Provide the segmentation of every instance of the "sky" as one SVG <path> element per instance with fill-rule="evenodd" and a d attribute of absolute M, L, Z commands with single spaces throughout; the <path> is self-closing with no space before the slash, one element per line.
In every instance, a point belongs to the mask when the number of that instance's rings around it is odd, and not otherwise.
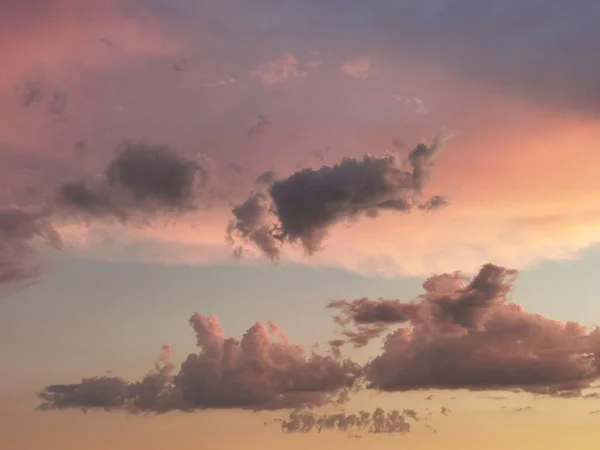
<path fill-rule="evenodd" d="M 600 140 L 600 5 L 593 1 L 517 0 L 344 0 L 103 0 L 0 0 L 0 281 L 0 440 L 7 449 L 173 449 L 390 448 L 438 449 L 596 448 L 600 415 L 600 305 L 595 297 L 600 288 L 598 144 Z"/>

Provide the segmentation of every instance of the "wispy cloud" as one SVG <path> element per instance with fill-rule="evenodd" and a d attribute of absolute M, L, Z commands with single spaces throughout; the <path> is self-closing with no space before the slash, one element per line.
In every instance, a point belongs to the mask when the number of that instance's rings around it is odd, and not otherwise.
<path fill-rule="evenodd" d="M 291 52 L 286 52 L 278 59 L 272 61 L 264 62 L 251 71 L 251 75 L 259 79 L 263 85 L 271 85 L 281 83 L 291 78 L 300 78 L 305 77 L 307 73 L 299 70 L 298 66 L 298 62 L 295 56 Z"/>
<path fill-rule="evenodd" d="M 370 77 L 373 73 L 371 66 L 370 60 L 365 58 L 355 59 L 349 60 L 343 63 L 340 68 L 342 72 L 351 77 L 359 79 L 364 80 Z"/>
<path fill-rule="evenodd" d="M 415 111 L 419 114 L 428 114 L 429 112 L 427 108 L 420 98 L 418 97 L 407 98 L 393 93 L 392 98 L 395 100 L 405 105 L 414 105 Z"/>

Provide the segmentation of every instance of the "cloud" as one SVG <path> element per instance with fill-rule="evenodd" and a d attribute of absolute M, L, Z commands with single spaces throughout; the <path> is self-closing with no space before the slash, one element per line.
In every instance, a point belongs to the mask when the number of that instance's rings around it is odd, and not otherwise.
<path fill-rule="evenodd" d="M 42 267 L 38 264 L 32 264 L 30 259 L 34 254 L 34 242 L 40 241 L 56 249 L 62 249 L 61 237 L 51 224 L 46 214 L 37 212 L 29 212 L 14 208 L 0 210 L 0 289 L 17 287 L 35 280 L 42 272 Z"/>
<path fill-rule="evenodd" d="M 333 166 L 323 166 L 318 169 L 303 169 L 286 178 L 274 181 L 267 191 L 256 191 L 244 202 L 234 207 L 233 212 L 234 217 L 228 228 L 228 235 L 231 242 L 237 237 L 246 242 L 252 242 L 273 260 L 279 259 L 281 244 L 286 242 L 292 244 L 299 242 L 308 253 L 312 254 L 320 250 L 322 241 L 330 227 L 345 220 L 355 220 L 362 216 L 375 217 L 382 211 L 395 211 L 410 212 L 413 208 L 432 209 L 443 202 L 437 198 L 420 203 L 423 188 L 430 176 L 436 155 L 441 151 L 445 136 L 439 135 L 431 145 L 419 144 L 408 154 L 409 169 L 404 168 L 398 156 L 393 154 L 387 154 L 382 157 L 364 155 L 362 159 L 344 158 L 341 163 Z"/>
<path fill-rule="evenodd" d="M 519 390 L 546 395 L 578 394 L 599 377 L 600 333 L 573 322 L 564 323 L 526 312 L 521 306 L 511 302 L 507 298 L 517 271 L 486 263 L 470 281 L 460 272 L 435 275 L 427 279 L 423 285 L 425 292 L 413 302 L 356 300 L 352 302 L 340 301 L 330 303 L 330 307 L 341 310 L 336 322 L 343 326 L 350 322 L 356 324 L 356 330 L 343 333 L 357 346 L 363 345 L 370 339 L 378 336 L 394 322 L 399 327 L 386 337 L 382 352 L 365 367 L 369 387 L 384 391 L 403 391 L 423 389 Z"/>
<path fill-rule="evenodd" d="M 247 131 L 247 138 L 250 140 L 257 135 L 264 134 L 266 130 L 267 125 L 271 123 L 266 117 L 262 115 L 257 115 L 257 123 Z"/>
<path fill-rule="evenodd" d="M 347 414 L 343 412 L 328 414 L 322 414 L 309 410 L 293 410 L 287 419 L 279 419 L 283 433 L 309 433 L 315 431 L 319 432 L 327 430 L 346 432 L 352 437 L 360 437 L 363 433 L 378 434 L 382 433 L 391 434 L 404 434 L 411 431 L 411 425 L 406 421 L 407 413 L 396 409 L 388 412 L 381 408 L 376 408 L 372 413 L 364 410 L 356 414 Z"/>
<path fill-rule="evenodd" d="M 257 68 L 251 71 L 251 75 L 259 79 L 263 85 L 271 85 L 281 83 L 291 78 L 300 78 L 304 77 L 308 74 L 299 70 L 296 57 L 291 52 L 285 52 L 280 59 L 278 59 L 260 64 Z"/>
<path fill-rule="evenodd" d="M 343 401 L 349 389 L 353 388 L 362 371 L 361 366 L 348 360 L 321 355 L 313 351 L 308 355 L 301 346 L 291 344 L 281 329 L 272 321 L 266 326 L 258 322 L 251 326 L 241 339 L 228 338 L 216 317 L 194 313 L 189 321 L 195 332 L 199 352 L 188 355 L 177 372 L 169 361 L 170 347 L 163 346 L 160 363 L 143 380 L 133 383 L 128 383 L 117 377 L 105 377 L 88 378 L 77 384 L 47 386 L 40 394 L 41 403 L 39 408 L 43 410 L 72 408 L 87 409 L 96 408 L 121 409 L 133 412 L 161 412 L 213 408 L 236 408 L 258 410 L 271 410 L 323 405 Z"/>
<path fill-rule="evenodd" d="M 226 239 L 232 245 L 236 245 L 236 238 L 240 238 L 244 241 L 253 243 L 265 254 L 275 261 L 279 256 L 279 242 L 273 235 L 274 227 L 270 221 L 269 212 L 270 205 L 268 197 L 266 193 L 260 191 L 253 194 L 242 203 L 236 206 L 231 210 L 234 217 L 229 224 L 226 233 Z M 237 245 L 234 250 L 236 255 L 240 255 L 244 253 L 244 246 Z"/>
<path fill-rule="evenodd" d="M 198 207 L 197 201 L 203 190 L 207 187 L 214 177 L 214 168 L 211 161 L 203 156 L 192 159 L 165 145 L 152 145 L 140 140 L 125 140 L 120 144 L 114 157 L 107 165 L 103 174 L 97 179 L 67 182 L 60 185 L 57 195 L 58 212 L 68 219 L 72 216 L 88 219 L 117 219 L 124 222 L 140 214 L 146 217 L 153 214 L 163 213 L 174 214 L 188 212 Z"/>
<path fill-rule="evenodd" d="M 201 77 L 202 79 L 200 82 L 200 87 L 205 88 L 214 88 L 223 86 L 232 85 L 236 83 L 236 79 L 230 76 L 224 75 L 219 76 L 206 74 Z"/>
<path fill-rule="evenodd" d="M 21 95 L 21 103 L 26 109 L 36 103 L 40 103 L 43 99 L 44 95 L 44 87 L 43 80 L 39 79 L 31 80 L 26 82 L 23 87 L 23 91 Z"/>
<path fill-rule="evenodd" d="M 528 405 L 527 406 L 519 407 L 514 408 L 513 411 L 516 412 L 528 412 L 533 410 L 532 406 Z"/>
<path fill-rule="evenodd" d="M 277 175 L 275 171 L 271 170 L 268 170 L 262 173 L 256 178 L 255 183 L 260 184 L 271 185 L 276 179 Z"/>
<path fill-rule="evenodd" d="M 66 111 L 67 106 L 68 102 L 68 95 L 65 91 L 60 89 L 56 89 L 53 94 L 50 104 L 49 108 L 49 112 L 54 115 L 61 117 L 63 117 Z"/>
<path fill-rule="evenodd" d="M 173 63 L 171 67 L 174 72 L 180 72 L 184 71 L 187 67 L 187 66 L 190 61 L 189 59 L 183 59 Z"/>
<path fill-rule="evenodd" d="M 525 99 L 540 105 L 597 115 L 599 111 L 600 97 L 598 86 L 599 61 L 595 56 L 599 50 L 600 35 L 596 21 L 600 11 L 600 5 L 591 1 L 580 2 L 573 8 L 559 0 L 532 0 L 524 8 L 523 3 L 516 0 L 503 1 L 483 0 L 475 8 L 472 0 L 445 2 L 434 0 L 408 0 L 399 5 L 390 1 L 376 2 L 365 15 L 363 3 L 357 0 L 345 2 L 333 0 L 320 10 L 322 19 L 328 21 L 330 34 L 353 37 L 376 48 L 387 48 L 387 58 L 405 58 L 409 55 L 415 55 L 430 64 L 448 68 L 478 82 L 482 82 L 517 98 Z M 339 14 L 339 8 L 343 6 L 345 14 Z M 312 5 L 324 4 L 315 0 Z"/>
<path fill-rule="evenodd" d="M 351 77 L 359 79 L 364 80 L 371 76 L 373 73 L 369 59 L 353 59 L 345 62 L 341 65 L 340 70 L 347 75 Z"/>
<path fill-rule="evenodd" d="M 228 168 L 230 170 L 237 175 L 241 175 L 244 171 L 244 168 L 240 165 L 236 163 L 229 163 Z"/>
<path fill-rule="evenodd" d="M 418 97 L 407 98 L 393 93 L 392 98 L 395 100 L 405 105 L 414 105 L 417 114 L 430 114 L 427 108 L 420 98 Z"/>

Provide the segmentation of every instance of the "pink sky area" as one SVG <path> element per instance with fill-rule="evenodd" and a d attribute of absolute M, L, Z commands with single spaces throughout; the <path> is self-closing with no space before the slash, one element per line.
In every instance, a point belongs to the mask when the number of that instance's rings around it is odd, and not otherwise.
<path fill-rule="evenodd" d="M 595 448 L 600 407 L 594 386 L 599 376 L 600 334 L 594 328 L 558 317 L 547 318 L 511 302 L 512 268 L 524 275 L 546 263 L 582 261 L 600 239 L 600 151 L 600 67 L 598 61 L 600 7 L 588 1 L 567 10 L 557 1 L 470 2 L 293 0 L 288 2 L 188 0 L 0 0 L 0 293 L 0 328 L 29 328 L 15 319 L 62 295 L 53 268 L 57 259 L 88 264 L 110 261 L 124 270 L 161 263 L 170 270 L 239 264 L 240 270 L 264 270 L 276 284 L 275 266 L 344 270 L 353 278 L 405 283 L 409 276 L 426 281 L 413 303 L 408 289 L 382 305 L 375 295 L 339 309 L 348 316 L 314 334 L 344 338 L 343 355 L 360 362 L 343 362 L 334 343 L 311 355 L 312 331 L 302 329 L 300 345 L 291 342 L 275 322 L 251 326 L 262 317 L 248 317 L 244 336 L 222 330 L 240 317 L 234 305 L 218 310 L 219 319 L 189 311 L 190 327 L 181 335 L 199 347 L 187 358 L 173 358 L 167 346 L 149 382 L 170 394 L 148 394 L 153 402 L 138 409 L 166 414 L 131 415 L 124 411 L 98 412 L 81 388 L 71 403 L 55 394 L 49 405 L 66 411 L 38 412 L 30 391 L 0 388 L 0 440 L 9 449 L 145 449 L 362 448 L 466 449 Z M 324 414 L 400 409 L 400 416 L 381 422 L 390 433 L 361 432 L 361 439 L 349 439 L 345 429 L 293 434 L 292 409 L 309 403 Z M 32 373 L 60 373 L 36 362 L 36 350 L 7 331 L 0 339 L 28 354 Z M 340 408 L 329 397 L 366 378 L 371 384 Z M 239 298 L 270 295 L 266 287 L 250 293 L 240 280 Z M 217 288 L 207 286 L 195 308 L 201 311 Z M 64 356 L 82 377 L 91 375 L 84 365 Z M 330 301 L 331 291 L 316 286 L 320 301 Z M 426 210 L 425 201 L 444 198 L 444 205 Z M 145 333 L 168 328 L 159 318 Z M 142 298 L 142 288 L 134 289 L 123 298 Z M 196 414 L 181 413 L 192 397 Z M 66 194 L 69 182 L 86 191 Z M 81 381 L 48 379 L 46 385 Z M 22 285 L 18 276 L 35 265 Z M 47 284 L 47 298 L 38 300 L 39 292 Z M 459 284 L 454 271 L 469 274 Z M 90 336 L 74 335 L 69 340 L 82 342 Z M 447 136 L 438 152 L 436 137 Z M 348 302 L 368 295 L 358 291 Z M 369 345 L 353 348 L 359 338 Z M 84 416 L 76 408 L 93 409 Z"/>

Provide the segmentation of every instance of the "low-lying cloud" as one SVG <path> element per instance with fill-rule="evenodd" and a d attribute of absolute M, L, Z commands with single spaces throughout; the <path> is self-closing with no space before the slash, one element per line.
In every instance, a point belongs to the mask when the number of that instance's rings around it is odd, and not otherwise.
<path fill-rule="evenodd" d="M 178 370 L 170 361 L 171 347 L 164 345 L 156 367 L 139 381 L 131 383 L 112 375 L 82 379 L 81 383 L 47 386 L 40 394 L 40 409 L 114 409 L 136 412 L 161 413 L 178 410 L 237 408 L 257 411 L 287 409 L 296 410 L 281 423 L 283 432 L 304 432 L 329 428 L 343 431 L 372 432 L 407 432 L 410 428 L 404 419 L 427 420 L 431 414 L 421 417 L 415 410 L 407 409 L 386 414 L 381 410 L 371 415 L 321 414 L 311 408 L 344 403 L 354 393 L 367 389 L 388 392 L 435 389 L 454 390 L 523 392 L 560 398 L 589 397 L 582 393 L 600 378 L 600 332 L 573 322 L 563 323 L 527 312 L 507 299 L 517 271 L 487 263 L 471 280 L 459 272 L 431 276 L 423 284 L 425 292 L 411 303 L 394 300 L 331 301 L 330 307 L 340 311 L 335 320 L 343 329 L 344 339 L 331 340 L 328 353 L 306 352 L 301 346 L 292 344 L 276 323 L 256 323 L 239 339 L 227 337 L 216 317 L 194 313 L 188 321 L 195 331 L 198 352 L 188 355 Z M 384 331 L 391 331 L 385 339 L 381 353 L 364 365 L 342 358 L 340 349 L 347 341 L 361 347 Z M 448 417 L 452 410 L 442 405 L 438 414 Z"/>
<path fill-rule="evenodd" d="M 362 373 L 361 366 L 351 361 L 313 352 L 308 353 L 300 346 L 291 344 L 281 329 L 271 321 L 267 326 L 256 322 L 241 339 L 227 338 L 216 317 L 194 313 L 189 321 L 195 332 L 199 353 L 190 353 L 177 372 L 169 361 L 170 347 L 164 347 L 157 367 L 139 382 L 129 383 L 117 377 L 108 376 L 88 378 L 77 384 L 47 386 L 40 394 L 42 410 L 73 408 L 84 409 L 98 408 L 127 410 L 133 412 L 160 412 L 214 408 L 238 408 L 256 410 L 269 410 L 317 406 L 344 401 Z"/>
<path fill-rule="evenodd" d="M 287 419 L 279 419 L 283 433 L 302 433 L 319 432 L 327 430 L 345 432 L 352 437 L 360 437 L 366 433 L 377 434 L 381 433 L 392 434 L 404 434 L 411 431 L 411 425 L 406 419 L 411 417 L 405 413 L 410 410 L 401 411 L 397 409 L 387 412 L 381 408 L 377 408 L 372 412 L 363 410 L 356 414 L 347 414 L 343 412 L 328 414 L 322 414 L 309 410 L 295 410 L 290 413 Z"/>
<path fill-rule="evenodd" d="M 273 181 L 267 190 L 260 190 L 251 194 L 246 201 L 232 208 L 233 218 L 229 225 L 227 234 L 229 242 L 235 242 L 237 237 L 243 242 L 251 242 L 273 260 L 279 260 L 282 243 L 300 243 L 309 255 L 322 249 L 322 242 L 331 226 L 341 222 L 355 220 L 362 216 L 373 217 L 386 210 L 409 212 L 416 208 L 429 211 L 445 205 L 445 200 L 440 195 L 424 200 L 423 189 L 429 178 L 437 155 L 442 149 L 446 135 L 437 136 L 431 145 L 419 144 L 409 153 L 407 161 L 404 165 L 396 154 L 389 154 L 379 157 L 364 155 L 362 159 L 344 158 L 341 163 L 333 166 L 323 166 L 318 169 L 302 169 L 285 178 Z"/>
<path fill-rule="evenodd" d="M 376 300 L 334 301 L 328 305 L 339 311 L 335 321 L 343 327 L 342 333 L 347 341 L 359 347 L 395 327 L 385 339 L 382 353 L 365 366 L 365 374 L 370 388 L 386 391 L 404 391 L 424 389 L 521 390 L 538 394 L 562 396 L 578 396 L 600 376 L 600 333 L 575 322 L 560 322 L 527 312 L 519 305 L 508 300 L 517 271 L 486 263 L 475 277 L 470 280 L 460 272 L 432 276 L 423 283 L 424 293 L 411 303 L 398 300 Z"/>

